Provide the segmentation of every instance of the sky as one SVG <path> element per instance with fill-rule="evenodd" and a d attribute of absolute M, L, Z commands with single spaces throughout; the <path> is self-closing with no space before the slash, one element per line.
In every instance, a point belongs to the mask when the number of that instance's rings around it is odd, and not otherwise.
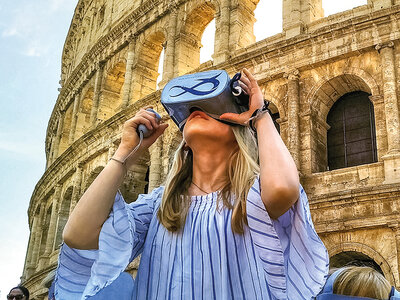
<path fill-rule="evenodd" d="M 0 1 L 0 8 L 0 299 L 4 299 L 10 288 L 18 284 L 22 274 L 29 234 L 27 211 L 35 186 L 45 171 L 45 137 L 48 122 L 58 95 L 62 50 L 76 4 L 77 0 L 21 0 L 17 1 Z M 280 32 L 282 28 L 282 1 L 260 0 L 255 13 L 257 21 L 254 30 L 257 41 Z M 325 16 L 366 4 L 368 0 L 323 0 Z M 214 22 L 207 27 L 202 40 L 201 62 L 209 60 L 213 50 L 212 41 Z"/>

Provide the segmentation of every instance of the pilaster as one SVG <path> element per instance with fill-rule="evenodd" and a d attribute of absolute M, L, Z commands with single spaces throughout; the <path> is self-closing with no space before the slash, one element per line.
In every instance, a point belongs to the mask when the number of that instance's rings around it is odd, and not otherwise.
<path fill-rule="evenodd" d="M 80 95 L 81 97 L 80 91 L 82 90 L 78 89 L 75 93 L 74 98 L 74 103 L 72 116 L 70 133 L 69 134 L 69 144 L 72 144 L 74 141 L 75 134 L 78 116 L 78 111 L 80 104 Z"/>
<path fill-rule="evenodd" d="M 100 97 L 102 85 L 102 81 L 104 69 L 104 63 L 100 62 L 99 62 L 96 68 L 97 69 L 96 73 L 95 82 L 94 93 L 92 111 L 91 109 L 90 123 L 93 129 L 96 126 L 97 122 L 97 116 L 99 107 Z"/>
<path fill-rule="evenodd" d="M 299 129 L 300 125 L 299 118 L 300 94 L 299 76 L 300 72 L 296 69 L 284 74 L 284 76 L 288 81 L 287 86 L 288 84 L 288 124 L 289 122 L 288 131 L 288 149 L 291 154 L 296 165 L 298 170 L 300 170 L 300 142 Z"/>
<path fill-rule="evenodd" d="M 122 89 L 123 96 L 122 101 L 122 109 L 126 108 L 129 104 L 130 100 L 131 88 L 132 84 L 133 68 L 135 55 L 136 39 L 136 35 L 134 35 L 129 38 L 129 46 L 128 48 L 127 59 L 125 77 L 124 83 Z"/>
<path fill-rule="evenodd" d="M 150 193 L 153 189 L 160 185 L 161 181 L 162 163 L 162 141 L 161 139 L 157 139 L 155 143 L 150 147 L 150 154 L 149 185 L 148 192 Z"/>
<path fill-rule="evenodd" d="M 397 89 L 395 67 L 394 49 L 395 45 L 392 41 L 386 43 L 377 45 L 376 50 L 380 53 L 382 70 L 383 90 L 385 109 L 386 129 L 387 133 L 388 149 L 387 153 L 381 158 L 384 162 L 385 176 L 385 183 L 391 183 L 400 182 L 400 128 L 399 113 L 397 93 L 396 94 Z"/>
<path fill-rule="evenodd" d="M 175 48 L 176 34 L 178 10 L 176 4 L 173 4 L 169 16 L 169 21 L 167 31 L 167 39 L 165 45 L 165 53 L 163 65 L 163 73 L 161 82 L 160 82 L 158 87 L 163 88 L 167 82 L 174 78 L 176 72 L 177 72 L 175 64 Z"/>

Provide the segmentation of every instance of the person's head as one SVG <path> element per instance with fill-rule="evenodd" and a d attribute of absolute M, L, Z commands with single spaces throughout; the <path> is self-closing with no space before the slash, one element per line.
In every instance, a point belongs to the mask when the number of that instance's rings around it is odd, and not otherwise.
<path fill-rule="evenodd" d="M 348 266 L 333 271 L 333 272 L 328 279 L 322 292 L 317 298 L 317 300 L 350 299 L 399 299 L 399 293 L 395 290 L 384 276 L 373 268 L 365 266 Z"/>
<path fill-rule="evenodd" d="M 29 293 L 28 289 L 23 286 L 19 285 L 11 289 L 7 296 L 7 299 L 10 300 L 29 300 Z"/>
<path fill-rule="evenodd" d="M 366 297 L 380 299 L 387 299 L 389 295 L 391 289 L 391 285 L 383 275 L 374 269 L 370 267 L 364 266 L 348 266 L 344 271 L 339 274 L 334 283 L 333 288 L 333 292 L 337 294 L 355 296 Z"/>
<path fill-rule="evenodd" d="M 158 214 L 160 222 L 170 231 L 178 231 L 184 224 L 187 212 L 190 205 L 190 198 L 187 193 L 192 181 L 193 156 L 196 151 L 196 147 L 213 144 L 215 146 L 228 147 L 230 153 L 227 157 L 228 165 L 226 172 L 226 183 L 222 188 L 219 194 L 219 198 L 226 207 L 233 209 L 232 216 L 232 230 L 239 233 L 243 232 L 243 222 L 246 223 L 245 204 L 247 194 L 259 171 L 257 146 L 255 138 L 249 128 L 240 125 L 234 126 L 228 125 L 211 118 L 208 122 L 199 120 L 195 121 L 191 121 L 190 116 L 184 128 L 183 135 L 184 139 L 176 151 L 171 169 L 167 177 L 162 202 Z M 235 199 L 235 203 L 231 203 L 231 199 Z"/>

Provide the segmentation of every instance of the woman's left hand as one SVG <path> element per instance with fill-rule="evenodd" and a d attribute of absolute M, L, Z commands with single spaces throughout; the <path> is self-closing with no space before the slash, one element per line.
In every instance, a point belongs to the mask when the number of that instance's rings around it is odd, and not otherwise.
<path fill-rule="evenodd" d="M 242 76 L 239 83 L 244 92 L 249 95 L 249 110 L 245 112 L 239 114 L 233 113 L 225 113 L 220 116 L 221 120 L 231 121 L 238 124 L 245 125 L 255 110 L 260 108 L 263 106 L 264 100 L 260 87 L 258 85 L 257 81 L 251 73 L 245 68 L 244 68 L 242 72 Z"/>

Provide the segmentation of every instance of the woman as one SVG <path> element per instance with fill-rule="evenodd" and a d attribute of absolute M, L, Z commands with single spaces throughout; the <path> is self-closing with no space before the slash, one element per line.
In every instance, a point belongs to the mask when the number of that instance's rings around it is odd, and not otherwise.
<path fill-rule="evenodd" d="M 7 299 L 10 300 L 29 300 L 29 293 L 28 289 L 23 286 L 19 285 L 10 290 L 9 294 L 7 295 Z"/>
<path fill-rule="evenodd" d="M 127 205 L 117 191 L 123 180 L 126 169 L 122 163 L 140 141 L 136 129 L 141 123 L 154 132 L 126 162 L 126 167 L 134 165 L 141 155 L 166 129 L 167 124 L 158 124 L 153 113 L 142 109 L 124 124 L 121 142 L 114 156 L 81 198 L 66 224 L 63 235 L 65 243 L 61 251 L 56 280 L 56 297 L 68 299 L 100 295 L 99 291 L 113 282 L 137 255 L 142 254 L 138 272 L 130 299 L 310 299 L 322 289 L 328 269 L 328 258 L 326 250 L 314 230 L 305 193 L 299 184 L 298 172 L 292 158 L 276 130 L 270 115 L 261 112 L 252 123 L 257 132 L 257 142 L 246 125 L 252 114 L 263 105 L 262 93 L 253 75 L 244 68 L 240 85 L 250 97 L 249 110 L 241 114 L 226 113 L 220 116 L 221 122 L 200 111 L 193 111 L 183 128 L 183 141 L 177 151 L 165 187 L 157 188 L 148 195 L 140 195 L 137 201 Z M 227 125 L 226 121 L 241 125 Z M 99 249 L 85 251 L 75 249 Z"/>

